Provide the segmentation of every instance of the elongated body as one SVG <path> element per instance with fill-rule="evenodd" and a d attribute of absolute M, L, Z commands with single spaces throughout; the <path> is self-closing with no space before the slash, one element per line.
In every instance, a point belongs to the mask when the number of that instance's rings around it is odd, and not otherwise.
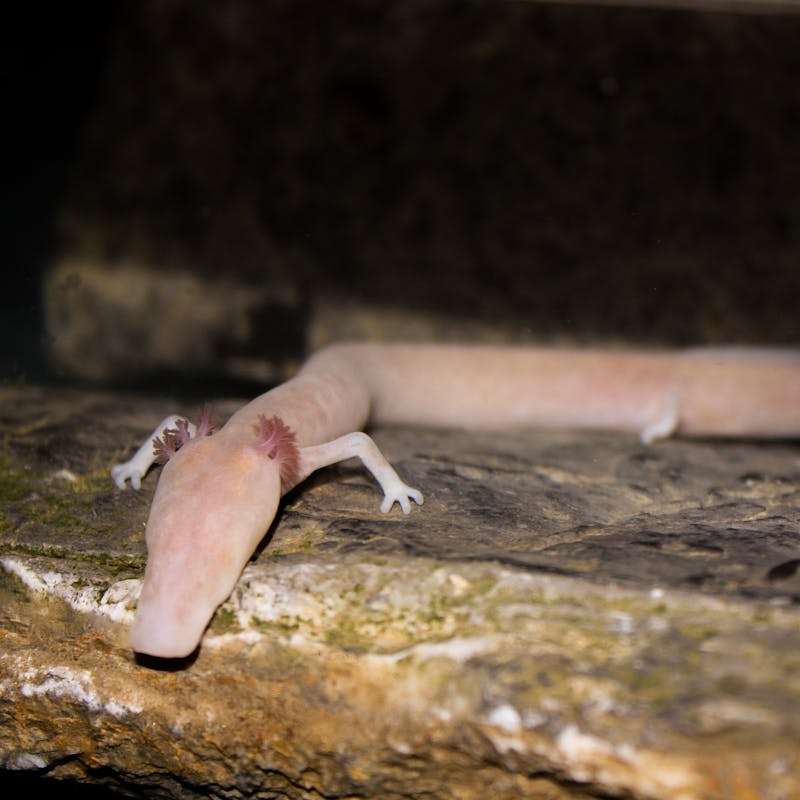
<path fill-rule="evenodd" d="M 422 504 L 422 493 L 404 484 L 362 429 L 370 422 L 488 429 L 539 427 L 612 429 L 636 432 L 647 442 L 672 435 L 695 436 L 800 438 L 800 350 L 726 349 L 648 352 L 573 349 L 354 344 L 331 346 L 312 356 L 295 377 L 246 404 L 213 436 L 207 419 L 193 427 L 177 416 L 165 419 L 155 432 L 156 448 L 148 441 L 130 461 L 112 468 L 112 477 L 121 488 L 127 479 L 136 488 L 156 457 L 167 460 L 156 491 L 147 526 L 148 563 L 131 639 L 135 651 L 161 657 L 182 657 L 194 651 L 216 607 L 227 598 L 246 563 L 274 518 L 280 496 L 321 466 L 358 455 L 384 490 L 383 512 L 397 502 L 407 514 L 412 501 Z"/>

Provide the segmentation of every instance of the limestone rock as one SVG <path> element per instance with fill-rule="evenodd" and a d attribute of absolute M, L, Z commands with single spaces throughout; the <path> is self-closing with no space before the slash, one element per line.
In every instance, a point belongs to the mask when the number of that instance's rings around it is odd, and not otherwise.
<path fill-rule="evenodd" d="M 162 399 L 5 387 L 0 391 L 3 443 L 0 608 L 0 758 L 5 769 L 103 785 L 140 797 L 317 798 L 325 797 L 546 798 L 634 797 L 650 800 L 800 797 L 800 624 L 798 572 L 800 450 L 789 444 L 670 442 L 647 448 L 630 436 L 541 431 L 500 435 L 385 429 L 374 434 L 398 470 L 426 491 L 426 504 L 408 517 L 380 515 L 378 491 L 363 472 L 347 465 L 321 472 L 287 498 L 278 521 L 230 597 L 214 618 L 197 657 L 164 669 L 134 660 L 125 640 L 144 563 L 143 526 L 157 474 L 149 475 L 141 492 L 117 492 L 106 475 L 110 464 L 124 456 L 171 407 Z"/>

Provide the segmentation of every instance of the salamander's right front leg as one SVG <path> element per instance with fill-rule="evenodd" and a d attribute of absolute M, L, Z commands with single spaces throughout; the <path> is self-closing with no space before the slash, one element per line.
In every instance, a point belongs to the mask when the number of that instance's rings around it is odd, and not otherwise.
<path fill-rule="evenodd" d="M 300 448 L 300 464 L 298 478 L 298 483 L 319 468 L 353 457 L 358 457 L 379 483 L 384 493 L 384 499 L 379 510 L 386 514 L 397 501 L 404 514 L 409 514 L 412 500 L 420 506 L 423 502 L 423 497 L 420 491 L 405 484 L 400 478 L 370 437 L 362 432 L 355 432 L 321 445 Z"/>
<path fill-rule="evenodd" d="M 156 459 L 154 448 L 154 438 L 163 436 L 165 430 L 174 428 L 177 422 L 185 420 L 185 416 L 177 415 L 170 415 L 162 421 L 129 461 L 112 466 L 111 476 L 118 489 L 124 489 L 128 479 L 132 488 L 138 490 L 141 486 L 141 481 Z M 187 423 L 189 430 L 193 433 L 194 425 Z"/>

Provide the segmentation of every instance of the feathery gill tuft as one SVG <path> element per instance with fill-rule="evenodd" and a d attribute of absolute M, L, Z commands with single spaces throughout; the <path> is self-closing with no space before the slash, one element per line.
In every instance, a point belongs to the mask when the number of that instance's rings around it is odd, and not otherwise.
<path fill-rule="evenodd" d="M 212 434 L 217 427 L 217 423 L 212 418 L 212 411 L 210 406 L 205 406 L 198 419 L 193 437 L 189 429 L 189 421 L 185 419 L 176 420 L 175 427 L 167 428 L 163 432 L 163 437 L 154 437 L 153 442 L 153 448 L 156 463 L 165 464 L 177 451 L 181 447 L 185 445 L 193 438 L 198 439 Z"/>
<path fill-rule="evenodd" d="M 267 419 L 264 414 L 260 415 L 254 428 L 257 437 L 256 446 L 265 452 L 269 458 L 275 460 L 279 468 L 282 485 L 287 488 L 294 484 L 299 471 L 299 451 L 296 441 L 296 434 L 277 416 L 273 416 Z"/>

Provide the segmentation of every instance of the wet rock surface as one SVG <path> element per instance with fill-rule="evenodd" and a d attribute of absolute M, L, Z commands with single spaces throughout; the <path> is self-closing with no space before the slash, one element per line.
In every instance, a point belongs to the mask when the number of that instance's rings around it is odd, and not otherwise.
<path fill-rule="evenodd" d="M 4 769 L 105 785 L 140 796 L 167 797 L 698 798 L 799 797 L 800 626 L 798 560 L 800 545 L 800 449 L 793 443 L 674 441 L 648 447 L 625 435 L 535 431 L 500 434 L 382 429 L 373 434 L 403 476 L 426 493 L 425 505 L 408 516 L 379 514 L 379 493 L 367 474 L 350 464 L 320 472 L 286 498 L 277 522 L 211 626 L 196 657 L 172 665 L 136 662 L 125 641 L 145 560 L 143 528 L 158 472 L 150 473 L 140 492 L 114 490 L 107 469 L 134 449 L 175 402 L 170 399 L 6 386 L 0 392 L 3 440 L 0 650 L 0 749 Z M 237 404 L 223 399 L 216 404 L 223 417 Z"/>

